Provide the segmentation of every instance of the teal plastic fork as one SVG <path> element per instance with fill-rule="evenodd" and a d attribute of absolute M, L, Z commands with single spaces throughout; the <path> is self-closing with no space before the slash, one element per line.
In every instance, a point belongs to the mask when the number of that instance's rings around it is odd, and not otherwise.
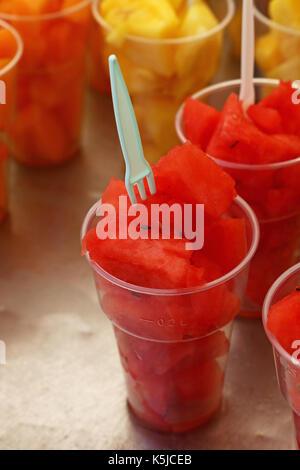
<path fill-rule="evenodd" d="M 116 123 L 121 146 L 126 166 L 125 182 L 127 191 L 132 204 L 137 204 L 134 186 L 137 185 L 142 201 L 147 199 L 144 183 L 144 179 L 147 178 L 150 194 L 156 194 L 156 186 L 152 170 L 149 164 L 145 159 L 139 130 L 131 100 L 116 56 L 112 54 L 109 58 L 109 65 L 112 96 L 114 110 Z"/>

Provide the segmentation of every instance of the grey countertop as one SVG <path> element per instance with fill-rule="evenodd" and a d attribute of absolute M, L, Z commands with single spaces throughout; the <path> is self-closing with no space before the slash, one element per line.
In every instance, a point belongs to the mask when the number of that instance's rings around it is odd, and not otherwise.
<path fill-rule="evenodd" d="M 99 309 L 91 272 L 85 260 L 80 257 L 79 232 L 84 215 L 105 188 L 111 176 L 122 176 L 124 171 L 113 120 L 110 98 L 89 93 L 84 136 L 84 152 L 66 166 L 48 170 L 29 169 L 11 162 L 9 179 L 10 193 L 10 215 L 0 227 L 0 340 L 5 341 L 7 348 L 7 365 L 0 365 L 0 449 L 263 449 L 293 449 L 293 426 L 289 409 L 281 397 L 277 386 L 271 349 L 259 321 L 239 320 L 235 323 L 229 368 L 227 373 L 223 406 L 221 410 L 210 423 L 196 431 L 180 436 L 161 435 L 141 427 L 127 410 L 125 387 L 111 326 Z"/>

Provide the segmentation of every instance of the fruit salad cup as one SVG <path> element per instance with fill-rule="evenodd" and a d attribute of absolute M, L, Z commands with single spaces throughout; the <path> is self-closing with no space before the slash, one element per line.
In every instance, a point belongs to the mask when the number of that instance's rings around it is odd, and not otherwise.
<path fill-rule="evenodd" d="M 75 155 L 80 146 L 86 66 L 85 62 L 90 18 L 90 0 L 63 0 L 57 3 L 56 10 L 53 6 L 50 13 L 37 14 L 32 5 L 27 11 L 24 3 L 12 1 L 5 7 L 0 0 L 0 16 L 11 24 L 19 31 L 24 43 L 24 52 L 19 69 L 17 88 L 17 111 L 9 131 L 10 144 L 14 158 L 27 165 L 36 166 L 51 166 L 63 163 Z"/>
<path fill-rule="evenodd" d="M 267 324 L 269 312 L 273 305 L 280 301 L 292 292 L 296 287 L 300 285 L 300 263 L 283 273 L 280 277 L 274 284 L 269 291 L 266 297 L 263 308 L 263 320 L 265 329 L 268 337 L 273 347 L 275 363 L 278 381 L 280 389 L 284 397 L 290 405 L 294 418 L 296 433 L 296 440 L 300 451 L 300 360 L 293 357 L 284 349 L 276 338 L 269 329 Z M 286 312 L 287 316 L 287 329 L 288 327 L 288 316 L 289 312 Z M 297 342 L 300 348 L 300 337 Z"/>
<path fill-rule="evenodd" d="M 218 68 L 222 48 L 224 31 L 232 19 L 234 12 L 234 0 L 212 1 L 208 2 L 219 21 L 218 25 L 212 29 L 200 35 L 171 39 L 145 39 L 141 37 L 126 36 L 124 41 L 120 46 L 110 43 L 109 34 L 112 28 L 102 18 L 99 11 L 101 0 L 93 2 L 93 15 L 95 23 L 92 29 L 93 34 L 91 51 L 93 52 L 92 65 L 92 85 L 102 91 L 108 88 L 107 81 L 108 73 L 107 62 L 110 54 L 116 54 L 125 77 L 133 103 L 140 129 L 146 156 L 149 161 L 155 162 L 178 142 L 173 126 L 174 116 L 179 105 L 185 97 L 207 84 L 214 76 Z"/>
<path fill-rule="evenodd" d="M 13 118 L 15 99 L 16 74 L 18 63 L 21 57 L 23 49 L 23 45 L 20 37 L 16 30 L 6 23 L 0 20 L 0 222 L 2 221 L 7 212 L 6 172 L 7 151 L 5 145 L 7 131 Z"/>
<path fill-rule="evenodd" d="M 294 22 L 299 15 L 300 9 L 300 2 L 292 0 L 292 2 L 284 0 L 255 0 L 256 30 L 256 58 L 257 64 L 266 78 L 279 78 L 285 81 L 299 79 L 300 75 L 300 20 L 297 29 Z"/>
<path fill-rule="evenodd" d="M 113 325 L 126 380 L 129 406 L 137 417 L 147 426 L 162 432 L 183 432 L 203 424 L 215 414 L 221 404 L 224 377 L 231 338 L 232 320 L 238 312 L 246 283 L 249 263 L 257 247 L 259 235 L 258 223 L 249 206 L 241 198 L 236 198 L 228 212 L 228 216 L 245 219 L 246 224 L 248 248 L 246 257 L 236 268 L 217 280 L 198 288 L 172 289 L 168 290 L 140 287 L 124 282 L 109 274 L 86 255 L 93 271 L 97 291 L 102 309 Z M 100 221 L 96 214 L 98 202 L 88 212 L 82 227 L 82 239 Z"/>
<path fill-rule="evenodd" d="M 300 226 L 300 189 L 299 185 L 300 171 L 300 155 L 299 158 L 279 163 L 259 165 L 235 163 L 214 159 L 226 171 L 236 180 L 237 193 L 246 200 L 255 212 L 260 223 L 261 238 L 258 250 L 251 264 L 246 299 L 241 314 L 246 317 L 257 318 L 261 316 L 261 310 L 264 298 L 268 290 L 279 275 L 297 262 L 299 258 Z M 193 98 L 204 102 L 221 110 L 230 93 L 239 93 L 240 79 L 211 86 L 195 94 Z M 255 79 L 256 94 L 258 100 L 275 89 L 279 84 L 278 80 L 262 79 Z M 182 107 L 176 115 L 176 129 L 181 142 L 187 141 L 184 133 L 182 117 L 183 109 Z"/>

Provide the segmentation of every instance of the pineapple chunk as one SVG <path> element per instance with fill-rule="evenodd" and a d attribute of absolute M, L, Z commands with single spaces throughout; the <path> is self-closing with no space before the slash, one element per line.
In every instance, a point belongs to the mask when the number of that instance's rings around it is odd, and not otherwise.
<path fill-rule="evenodd" d="M 211 9 L 205 4 L 203 0 L 195 0 L 192 4 L 186 11 L 184 15 L 182 23 L 179 29 L 179 36 L 184 37 L 196 35 L 204 33 L 218 25 L 218 20 L 215 16 Z"/>
<path fill-rule="evenodd" d="M 271 0 L 269 7 L 269 13 L 271 18 L 276 22 L 282 25 L 293 28 L 300 28 L 300 4 L 299 0 Z"/>
<path fill-rule="evenodd" d="M 174 36 L 179 24 L 179 20 L 174 9 L 170 4 L 168 0 L 127 0 L 125 3 L 124 0 L 103 0 L 100 5 L 100 12 L 105 21 L 113 28 L 108 37 L 108 41 L 117 45 L 122 44 L 126 35 L 131 35 L 146 38 L 164 38 Z"/>
<path fill-rule="evenodd" d="M 282 59 L 279 39 L 275 31 L 271 31 L 258 39 L 256 46 L 256 60 L 259 67 L 264 71 L 268 71 L 277 67 L 281 63 Z"/>
<path fill-rule="evenodd" d="M 186 4 L 186 0 L 168 0 L 168 1 L 173 8 L 177 11 L 181 8 Z"/>

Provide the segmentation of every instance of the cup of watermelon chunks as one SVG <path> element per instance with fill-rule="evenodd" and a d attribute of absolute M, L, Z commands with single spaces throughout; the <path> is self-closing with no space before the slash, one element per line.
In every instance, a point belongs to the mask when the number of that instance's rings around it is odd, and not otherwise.
<path fill-rule="evenodd" d="M 17 86 L 17 110 L 9 132 L 11 149 L 14 157 L 22 163 L 33 166 L 51 166 L 63 163 L 73 157 L 80 148 L 86 66 L 85 62 L 90 18 L 90 0 L 0 0 L 0 17 L 15 27 L 20 34 L 24 43 L 24 53 L 20 63 Z"/>
<path fill-rule="evenodd" d="M 251 208 L 240 198 L 236 196 L 234 180 L 196 146 L 189 143 L 172 150 L 153 167 L 158 192 L 152 196 L 148 193 L 148 199 L 143 203 L 150 212 L 152 204 L 195 204 L 200 203 L 205 204 L 205 246 L 199 251 L 187 251 L 184 238 L 175 240 L 173 225 L 170 239 L 151 239 L 151 225 L 140 226 L 141 234 L 147 233 L 147 239 L 98 239 L 96 232 L 98 203 L 91 208 L 85 219 L 82 230 L 82 251 L 91 265 L 102 310 L 112 322 L 126 379 L 129 405 L 135 414 L 146 426 L 164 432 L 183 432 L 203 424 L 215 414 L 221 403 L 224 377 L 229 350 L 233 319 L 239 312 L 246 284 L 249 264 L 258 244 L 259 232 L 257 220 Z M 102 196 L 101 204 L 113 204 L 119 217 L 119 196 L 127 196 L 124 182 L 113 178 Z"/>
<path fill-rule="evenodd" d="M 23 47 L 21 39 L 16 30 L 4 21 L 0 20 L 0 223 L 3 219 L 7 212 L 6 170 L 6 166 L 8 153 L 5 144 L 7 131 L 13 118 L 16 88 L 15 83 L 17 67 L 22 54 Z"/>
<path fill-rule="evenodd" d="M 245 116 L 238 98 L 241 81 L 237 80 L 221 83 L 205 89 L 187 99 L 176 116 L 176 130 L 182 142 L 189 140 L 207 153 L 235 179 L 237 193 L 248 202 L 259 218 L 261 234 L 260 245 L 251 265 L 246 299 L 241 314 L 249 318 L 261 317 L 261 309 L 265 295 L 275 280 L 286 270 L 299 261 L 300 218 L 300 104 L 293 104 L 294 89 L 289 81 L 285 83 L 268 79 L 255 79 L 257 104 L 251 106 Z"/>
<path fill-rule="evenodd" d="M 284 273 L 274 284 L 269 291 L 266 297 L 263 308 L 263 320 L 265 329 L 268 337 L 273 347 L 277 376 L 281 392 L 291 407 L 295 422 L 297 443 L 300 451 L 300 286 L 300 264 L 297 264 Z"/>

